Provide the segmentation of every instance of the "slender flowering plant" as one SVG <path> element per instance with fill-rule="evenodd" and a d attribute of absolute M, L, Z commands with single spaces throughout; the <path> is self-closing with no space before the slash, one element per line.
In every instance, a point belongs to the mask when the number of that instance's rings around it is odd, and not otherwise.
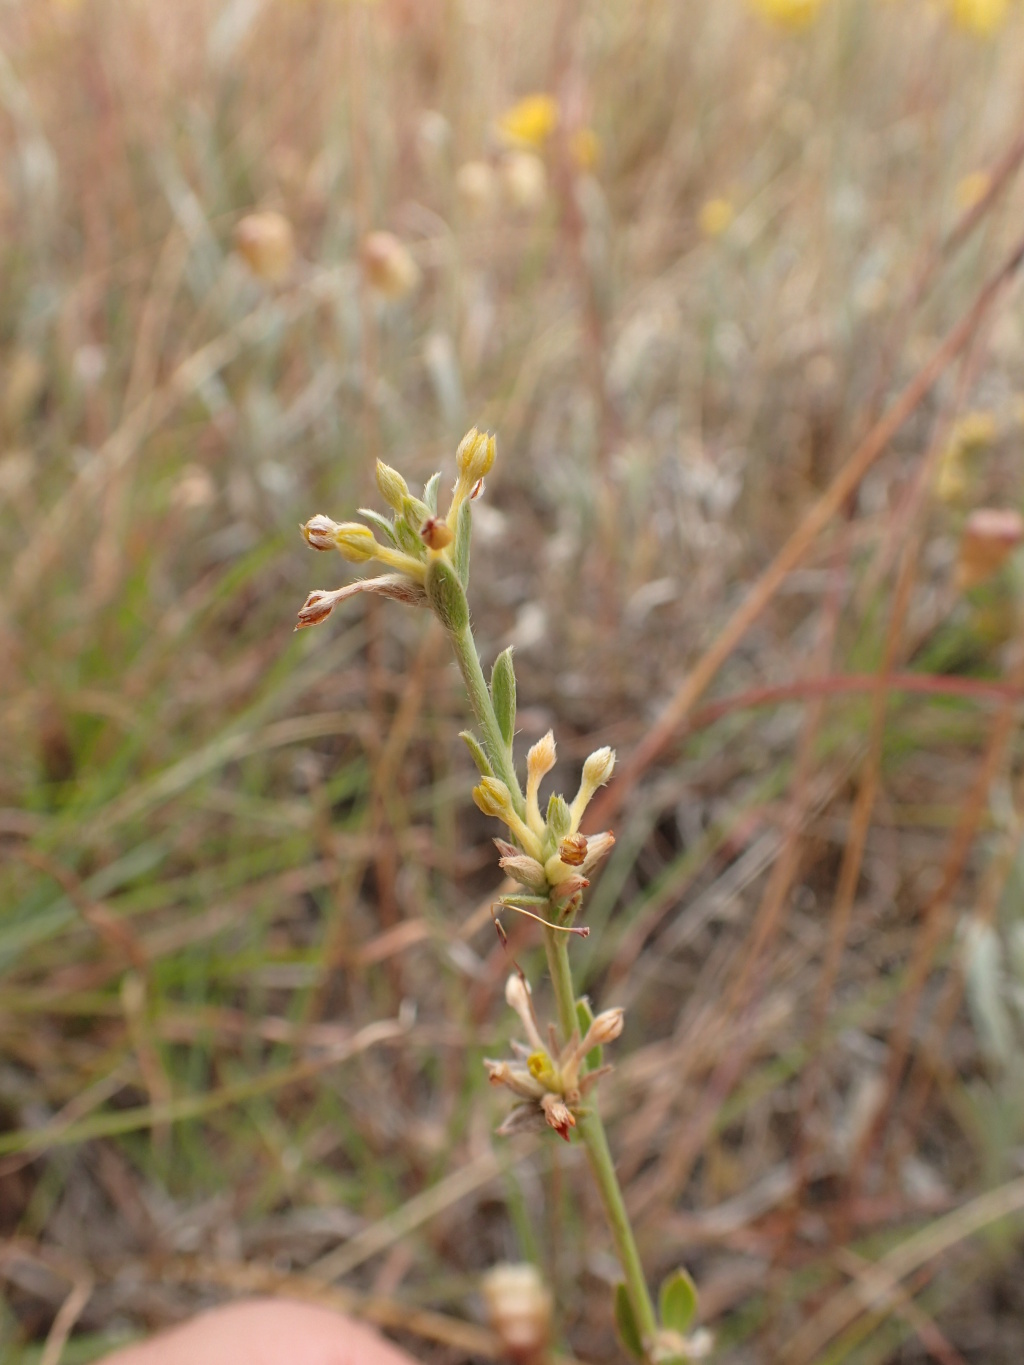
<path fill-rule="evenodd" d="M 556 762 L 555 740 L 550 731 L 527 752 L 525 792 L 513 757 L 517 689 L 510 647 L 497 656 L 487 684 L 472 630 L 468 601 L 472 508 L 496 459 L 495 437 L 472 429 L 457 447 L 457 481 L 445 515 L 438 512 L 439 472 L 428 481 L 420 498 L 412 494 L 402 474 L 378 460 L 376 484 L 392 516 L 361 508 L 362 522 L 337 522 L 319 513 L 301 528 L 309 545 L 320 551 L 336 550 L 351 563 L 376 561 L 388 571 L 336 589 L 312 591 L 299 613 L 297 630 L 322 623 L 340 602 L 358 593 L 373 593 L 431 610 L 445 629 L 462 675 L 478 730 L 461 732 L 481 775 L 471 794 L 480 810 L 504 824 L 509 837 L 496 839 L 499 866 L 518 888 L 499 902 L 539 921 L 557 1009 L 557 1024 L 541 1027 L 526 978 L 517 968 L 507 981 L 506 1000 L 518 1016 L 527 1042 L 512 1042 L 510 1058 L 485 1061 L 490 1081 L 511 1091 L 516 1102 L 498 1132 L 506 1134 L 528 1128 L 551 1129 L 566 1141 L 583 1141 L 624 1276 L 615 1293 L 615 1319 L 624 1345 L 635 1359 L 653 1365 L 681 1364 L 706 1354 L 710 1343 L 706 1332 L 690 1332 L 697 1305 L 695 1288 L 684 1270 L 676 1270 L 662 1283 L 656 1308 L 643 1269 L 595 1099 L 595 1089 L 608 1070 L 602 1050 L 620 1036 L 624 1022 L 622 1009 L 611 1008 L 594 1015 L 586 998 L 576 996 L 569 945 L 585 928 L 576 924 L 591 872 L 614 845 L 612 832 L 584 835 L 579 826 L 593 794 L 613 776 L 615 753 L 601 747 L 584 762 L 580 787 L 571 802 L 552 794 L 542 812 L 539 787 Z"/>

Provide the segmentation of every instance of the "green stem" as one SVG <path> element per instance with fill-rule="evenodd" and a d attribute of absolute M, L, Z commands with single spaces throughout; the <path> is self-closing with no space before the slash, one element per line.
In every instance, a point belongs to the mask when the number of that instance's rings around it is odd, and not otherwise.
<path fill-rule="evenodd" d="M 484 744 L 496 776 L 504 783 L 511 793 L 515 809 L 522 819 L 525 815 L 525 802 L 511 756 L 495 716 L 489 690 L 483 672 L 471 627 L 467 625 L 461 632 L 449 632 L 455 654 L 466 687 L 472 711 L 482 731 Z"/>
<path fill-rule="evenodd" d="M 579 1116 L 577 1129 L 584 1143 L 623 1271 L 632 1309 L 643 1340 L 652 1339 L 657 1330 L 657 1319 L 602 1122 L 596 1108 L 591 1108 Z M 564 1041 L 568 1040 L 577 1025 L 575 998 L 566 938 L 553 929 L 545 929 L 544 934 L 548 965 L 556 999 L 558 1018 Z"/>
<path fill-rule="evenodd" d="M 643 1340 L 651 1340 L 657 1332 L 657 1319 L 602 1122 L 595 1107 L 579 1115 L 577 1130 L 583 1140 L 624 1275 L 633 1312 Z M 525 803 L 511 754 L 498 725 L 471 628 L 467 625 L 462 631 L 449 633 L 474 715 L 480 727 L 486 749 L 495 773 L 509 789 L 518 814 L 525 815 Z M 548 965 L 555 996 L 559 1025 L 564 1043 L 577 1027 L 576 1002 L 566 938 L 551 927 L 543 929 Z"/>

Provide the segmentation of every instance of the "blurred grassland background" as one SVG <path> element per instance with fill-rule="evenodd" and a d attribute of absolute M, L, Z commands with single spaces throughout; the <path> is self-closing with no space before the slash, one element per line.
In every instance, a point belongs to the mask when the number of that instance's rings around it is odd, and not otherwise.
<path fill-rule="evenodd" d="M 499 460 L 476 519 L 472 605 L 485 656 L 516 643 L 523 744 L 555 726 L 564 790 L 596 743 L 633 753 L 765 566 L 814 508 L 866 432 L 965 314 L 1022 231 L 1024 5 L 830 0 L 793 28 L 735 0 L 382 0 L 374 6 L 298 0 L 3 0 L 0 40 L 0 1359 L 12 1364 L 76 1362 L 238 1291 L 322 1294 L 366 1314 L 430 1362 L 501 1358 L 480 1316 L 478 1274 L 499 1259 L 536 1259 L 557 1295 L 560 1346 L 586 1361 L 617 1360 L 608 1289 L 617 1272 L 577 1147 L 492 1139 L 504 1108 L 479 1063 L 509 1037 L 502 952 L 487 909 L 497 883 L 489 826 L 470 804 L 461 694 L 442 639 L 418 613 L 358 599 L 314 632 L 291 633 L 306 592 L 346 581 L 350 567 L 304 547 L 297 524 L 375 504 L 374 457 L 424 480 L 472 422 L 498 432 Z M 1021 1223 L 1023 981 L 1020 742 L 1022 564 L 969 541 L 978 508 L 1021 511 L 1024 319 L 1012 280 L 743 636 L 689 720 L 619 782 L 616 849 L 585 911 L 592 937 L 573 948 L 595 1002 L 627 1006 L 627 1030 L 602 1100 L 652 1283 L 681 1261 L 694 1273 L 720 1361 L 1006 1362 L 1024 1359 Z M 238 224 L 253 211 L 280 213 L 294 231 L 295 261 L 270 282 L 236 248 Z M 534 92 L 558 118 L 511 148 L 497 121 Z M 377 230 L 405 276 L 382 291 L 364 243 Z M 536 980 L 540 957 L 530 925 L 506 923 L 515 955 Z"/>

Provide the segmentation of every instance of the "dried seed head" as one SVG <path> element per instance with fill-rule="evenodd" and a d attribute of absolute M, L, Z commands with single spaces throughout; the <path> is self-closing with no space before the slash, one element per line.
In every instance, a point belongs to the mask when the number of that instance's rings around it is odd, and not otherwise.
<path fill-rule="evenodd" d="M 542 1359 L 550 1337 L 553 1307 L 553 1299 L 537 1268 L 531 1264 L 499 1264 L 486 1273 L 481 1282 L 481 1289 L 490 1326 L 514 1361 L 524 1363 Z"/>
<path fill-rule="evenodd" d="M 559 844 L 558 852 L 561 862 L 567 866 L 577 868 L 582 866 L 586 858 L 588 849 L 588 841 L 586 837 L 577 833 L 566 837 Z"/>
<path fill-rule="evenodd" d="M 322 623 L 331 613 L 335 604 L 335 593 L 323 590 L 314 590 L 308 596 L 303 606 L 299 611 L 296 629 L 302 629 Z"/>
<path fill-rule="evenodd" d="M 501 162 L 501 182 L 504 195 L 511 208 L 525 212 L 535 212 L 543 205 L 547 195 L 547 174 L 544 163 L 534 152 L 517 150 L 508 153 Z"/>
<path fill-rule="evenodd" d="M 467 484 L 473 485 L 485 477 L 492 467 L 496 456 L 496 444 L 494 436 L 487 433 L 482 433 L 474 427 L 464 436 L 457 449 L 456 460 L 460 478 Z"/>
<path fill-rule="evenodd" d="M 403 509 L 404 498 L 409 497 L 409 488 L 403 476 L 395 469 L 378 459 L 376 463 L 375 475 L 378 488 L 385 502 L 395 511 L 401 513 Z"/>
<path fill-rule="evenodd" d="M 268 283 L 279 283 L 286 279 L 292 268 L 295 256 L 294 238 L 291 223 L 282 215 L 272 210 L 248 215 L 239 222 L 235 230 L 235 242 L 239 253 L 255 276 Z"/>
<path fill-rule="evenodd" d="M 353 563 L 363 562 L 375 558 L 380 547 L 369 528 L 357 523 L 346 522 L 337 525 L 334 531 L 334 544 L 345 559 Z"/>
<path fill-rule="evenodd" d="M 456 187 L 460 200 L 470 217 L 484 217 L 495 205 L 498 193 L 498 182 L 493 168 L 487 161 L 471 160 L 459 167 L 455 177 Z"/>
<path fill-rule="evenodd" d="M 430 550 L 439 551 L 451 544 L 454 539 L 454 533 L 444 520 L 437 517 L 430 516 L 423 523 L 420 529 L 421 538 Z"/>
<path fill-rule="evenodd" d="M 970 589 L 992 577 L 1003 565 L 1024 538 L 1024 520 L 1015 509 L 978 508 L 968 516 L 959 551 L 956 579 L 958 587 L 962 590 Z"/>
<path fill-rule="evenodd" d="M 340 524 L 323 514 L 317 514 L 304 524 L 301 529 L 308 544 L 313 548 L 319 551 L 326 551 L 336 549 L 335 535 L 341 528 Z"/>
<path fill-rule="evenodd" d="M 373 231 L 364 238 L 361 247 L 361 256 L 364 272 L 371 286 L 385 298 L 397 300 L 411 293 L 419 283 L 421 275 L 420 269 L 407 248 L 395 234 L 384 231 Z"/>

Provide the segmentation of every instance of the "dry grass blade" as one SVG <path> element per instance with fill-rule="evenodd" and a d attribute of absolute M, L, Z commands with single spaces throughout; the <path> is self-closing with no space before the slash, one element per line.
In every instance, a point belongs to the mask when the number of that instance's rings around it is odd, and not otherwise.
<path fill-rule="evenodd" d="M 687 676 L 670 702 L 618 773 L 616 783 L 600 794 L 591 811 L 590 820 L 596 826 L 608 825 L 613 814 L 629 796 L 640 777 L 670 743 L 727 658 L 778 591 L 789 572 L 798 565 L 877 460 L 884 454 L 891 440 L 924 399 L 947 368 L 968 345 L 1024 259 L 1024 238 L 1020 239 L 979 292 L 971 306 L 851 456 L 762 574 Z"/>
<path fill-rule="evenodd" d="M 1024 1177 L 980 1196 L 922 1229 L 884 1256 L 854 1283 L 829 1299 L 784 1346 L 783 1358 L 792 1365 L 808 1365 L 823 1348 L 862 1314 L 880 1308 L 892 1295 L 895 1287 L 919 1268 L 996 1221 L 1024 1209 Z"/>

